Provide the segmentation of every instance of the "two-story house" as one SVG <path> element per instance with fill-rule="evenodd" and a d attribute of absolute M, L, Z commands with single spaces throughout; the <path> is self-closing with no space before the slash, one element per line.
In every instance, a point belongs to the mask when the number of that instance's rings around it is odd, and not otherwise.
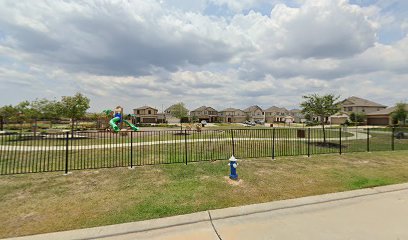
<path fill-rule="evenodd" d="M 157 123 L 158 119 L 158 110 L 152 107 L 146 106 L 142 106 L 144 107 L 140 107 L 133 110 L 135 115 L 136 115 L 136 122 L 141 123 Z"/>
<path fill-rule="evenodd" d="M 221 121 L 223 122 L 230 123 L 242 123 L 246 121 L 247 116 L 245 112 L 239 109 L 233 108 L 228 108 L 219 112 L 219 116 Z"/>
<path fill-rule="evenodd" d="M 294 118 L 293 119 L 295 123 L 301 123 L 306 121 L 305 116 L 304 118 L 304 114 L 302 114 L 301 110 L 297 109 L 291 109 L 293 110 L 289 110 L 289 115 Z"/>
<path fill-rule="evenodd" d="M 387 108 L 387 106 L 368 100 L 361 98 L 353 96 L 344 100 L 339 103 L 340 108 L 340 112 L 343 112 L 348 114 L 348 115 L 352 113 L 352 112 L 357 113 L 361 113 L 366 114 L 379 111 Z"/>
<path fill-rule="evenodd" d="M 280 122 L 286 122 L 289 115 L 289 111 L 285 108 L 275 107 L 277 106 L 273 106 L 269 108 L 265 110 L 264 109 L 265 118 L 265 122 L 269 123 Z"/>
<path fill-rule="evenodd" d="M 198 118 L 196 119 L 200 122 L 204 120 L 210 123 L 217 122 L 219 117 L 218 115 L 218 111 L 211 107 L 203 106 L 200 107 L 190 112 L 190 117 L 193 118 Z"/>
<path fill-rule="evenodd" d="M 175 107 L 177 104 L 176 104 L 171 105 L 171 106 L 164 110 L 164 116 L 166 120 L 167 123 L 173 124 L 180 123 L 180 121 L 184 123 L 189 121 L 189 118 L 187 117 L 184 118 L 180 120 L 180 119 L 175 116 L 174 116 L 173 112 Z M 189 114 L 189 110 L 186 108 L 184 108 L 187 113 L 187 115 Z"/>
<path fill-rule="evenodd" d="M 248 117 L 250 121 L 264 121 L 264 111 L 259 106 L 255 105 L 253 106 L 251 106 L 243 110 L 246 114 Z"/>

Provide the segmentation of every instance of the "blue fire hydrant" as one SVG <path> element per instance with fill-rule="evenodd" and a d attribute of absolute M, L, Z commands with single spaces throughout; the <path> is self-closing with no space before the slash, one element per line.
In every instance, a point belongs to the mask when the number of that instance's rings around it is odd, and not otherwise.
<path fill-rule="evenodd" d="M 230 179 L 235 180 L 239 179 L 237 174 L 236 169 L 238 165 L 237 160 L 233 155 L 229 160 L 231 162 L 228 164 L 230 167 L 230 176 L 229 174 Z"/>

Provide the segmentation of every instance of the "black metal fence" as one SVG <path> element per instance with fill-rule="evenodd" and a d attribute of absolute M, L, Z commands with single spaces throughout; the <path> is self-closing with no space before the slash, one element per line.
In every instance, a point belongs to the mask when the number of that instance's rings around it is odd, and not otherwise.
<path fill-rule="evenodd" d="M 157 131 L 145 131 L 135 132 L 125 131 L 118 133 L 91 131 L 75 132 L 73 135 L 69 132 L 41 133 L 18 133 L 7 135 L 0 135 L 0 174 L 11 174 L 58 171 L 63 171 L 67 172 L 73 170 L 119 167 L 130 167 L 146 165 L 181 163 L 186 164 L 190 162 L 224 160 L 228 159 L 233 155 L 239 159 L 250 158 L 269 157 L 273 159 L 280 156 L 311 155 L 318 154 L 375 151 L 408 150 L 408 128 L 328 128 L 324 130 L 320 128 L 272 128 L 270 129 L 236 129 L 193 131 L 181 130 Z"/>

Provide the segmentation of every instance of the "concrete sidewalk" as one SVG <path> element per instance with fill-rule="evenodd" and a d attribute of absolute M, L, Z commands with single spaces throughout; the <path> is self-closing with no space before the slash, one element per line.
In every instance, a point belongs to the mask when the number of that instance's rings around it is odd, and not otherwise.
<path fill-rule="evenodd" d="M 238 207 L 208 211 L 166 218 L 130 223 L 46 234 L 23 237 L 14 239 L 39 239 L 43 240 L 51 239 L 184 239 L 204 240 L 211 239 L 217 240 L 242 239 L 312 239 L 317 240 L 322 239 L 408 239 L 408 184 L 395 185 L 316 196 Z"/>

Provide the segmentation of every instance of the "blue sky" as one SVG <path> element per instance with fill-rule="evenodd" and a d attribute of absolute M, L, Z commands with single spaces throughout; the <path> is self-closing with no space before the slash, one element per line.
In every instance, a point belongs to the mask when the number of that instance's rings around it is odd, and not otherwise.
<path fill-rule="evenodd" d="M 355 95 L 388 105 L 407 100 L 406 85 L 408 78 L 408 0 L 245 0 L 240 1 L 226 0 L 156 0 L 54 1 L 2 0 L 0 6 L 0 105 L 15 104 L 26 99 L 30 100 L 44 97 L 54 99 L 80 91 L 91 98 L 92 112 L 121 105 L 129 110 L 146 104 L 160 109 L 182 100 L 191 109 L 204 105 L 212 106 L 220 110 L 227 107 L 243 108 L 256 104 L 266 108 L 275 105 L 290 108 L 298 107 L 302 95 L 313 93 L 335 93 L 343 98 Z"/>

